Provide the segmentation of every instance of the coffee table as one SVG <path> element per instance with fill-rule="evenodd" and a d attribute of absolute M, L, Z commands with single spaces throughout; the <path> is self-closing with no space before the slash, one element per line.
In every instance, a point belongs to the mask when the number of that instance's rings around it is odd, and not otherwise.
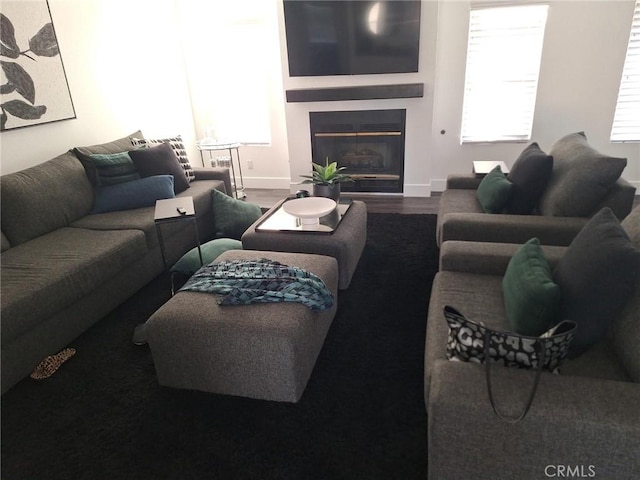
<path fill-rule="evenodd" d="M 277 232 L 331 234 L 335 232 L 342 220 L 353 203 L 350 199 L 341 199 L 337 204 L 336 209 L 320 217 L 317 223 L 306 223 L 300 218 L 286 212 L 285 204 L 291 201 L 295 201 L 300 199 L 289 199 L 288 198 L 280 201 L 270 210 L 258 220 L 255 226 L 257 232 Z"/>
<path fill-rule="evenodd" d="M 278 203 L 249 227 L 242 236 L 243 249 L 315 254 L 331 256 L 338 260 L 339 278 L 338 289 L 348 288 L 366 242 L 367 216 L 366 204 L 361 201 L 341 199 L 335 210 L 319 219 L 319 223 L 312 225 L 303 225 L 301 220 L 285 212 L 282 206 L 287 198 Z"/>

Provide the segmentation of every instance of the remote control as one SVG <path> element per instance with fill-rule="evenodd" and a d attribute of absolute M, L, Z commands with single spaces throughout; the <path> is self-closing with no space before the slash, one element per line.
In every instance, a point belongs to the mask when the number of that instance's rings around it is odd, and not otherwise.
<path fill-rule="evenodd" d="M 186 215 L 187 212 L 185 208 L 181 207 L 177 207 L 177 210 L 180 215 Z"/>

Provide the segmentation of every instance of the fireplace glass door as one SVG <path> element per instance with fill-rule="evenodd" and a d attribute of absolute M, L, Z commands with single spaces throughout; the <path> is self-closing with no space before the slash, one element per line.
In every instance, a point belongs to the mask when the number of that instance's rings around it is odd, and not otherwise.
<path fill-rule="evenodd" d="M 313 162 L 324 164 L 327 158 L 329 162 L 337 161 L 338 165 L 345 168 L 345 173 L 351 174 L 356 182 L 342 184 L 342 191 L 401 193 L 403 186 L 404 156 L 404 132 L 405 110 L 384 110 L 378 111 L 334 112 L 314 112 L 310 113 L 312 135 Z"/>

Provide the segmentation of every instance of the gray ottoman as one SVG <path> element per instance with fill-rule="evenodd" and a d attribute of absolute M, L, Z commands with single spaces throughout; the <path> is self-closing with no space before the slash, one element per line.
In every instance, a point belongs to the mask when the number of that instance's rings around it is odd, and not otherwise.
<path fill-rule="evenodd" d="M 269 215 L 273 209 L 269 211 L 246 230 L 242 236 L 242 243 L 244 249 L 305 253 L 332 256 L 338 261 L 339 275 L 339 290 L 348 288 L 366 242 L 367 220 L 367 211 L 366 204 L 361 201 L 354 201 L 341 221 L 336 231 L 332 234 L 305 233 L 299 232 L 276 232 L 256 231 L 255 227 L 260 223 L 264 216 Z"/>
<path fill-rule="evenodd" d="M 338 267 L 335 259 L 327 256 L 259 251 L 233 250 L 224 253 L 215 261 L 268 259 L 307 270 L 321 277 L 334 296 L 333 308 L 323 311 L 313 311 L 300 303 L 282 303 L 235 306 L 219 306 L 215 295 L 188 291 L 179 292 L 149 318 L 146 324 L 146 332 L 159 383 L 165 386 L 277 401 L 297 402 L 302 395 L 335 314 L 337 306 Z"/>

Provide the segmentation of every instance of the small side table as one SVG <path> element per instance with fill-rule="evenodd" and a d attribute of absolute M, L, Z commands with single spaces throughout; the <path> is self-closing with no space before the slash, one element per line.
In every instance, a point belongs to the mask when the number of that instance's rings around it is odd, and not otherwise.
<path fill-rule="evenodd" d="M 509 169 L 506 164 L 502 161 L 473 161 L 473 173 L 475 173 L 477 177 L 483 177 L 493 170 L 496 166 L 500 166 L 501 170 L 505 175 L 509 173 Z"/>
<path fill-rule="evenodd" d="M 225 143 L 214 140 L 208 140 L 204 139 L 196 142 L 196 146 L 200 151 L 201 157 L 204 166 L 204 160 L 203 151 L 208 151 L 211 160 L 213 151 L 228 150 L 230 158 L 230 164 L 233 181 L 234 197 L 238 199 L 246 198 L 240 159 L 239 149 L 243 144 L 239 142 L 229 142 Z M 238 169 L 238 175 L 239 185 L 236 179 L 236 174 L 235 172 L 233 150 L 235 150 Z"/>
<path fill-rule="evenodd" d="M 167 223 L 192 220 L 194 228 L 201 266 L 203 265 L 203 261 L 194 205 L 192 196 L 186 197 L 178 197 L 167 199 L 156 200 L 154 219 L 163 261 L 166 270 L 170 267 L 167 263 L 166 256 L 165 247 L 163 239 L 161 225 Z"/>

